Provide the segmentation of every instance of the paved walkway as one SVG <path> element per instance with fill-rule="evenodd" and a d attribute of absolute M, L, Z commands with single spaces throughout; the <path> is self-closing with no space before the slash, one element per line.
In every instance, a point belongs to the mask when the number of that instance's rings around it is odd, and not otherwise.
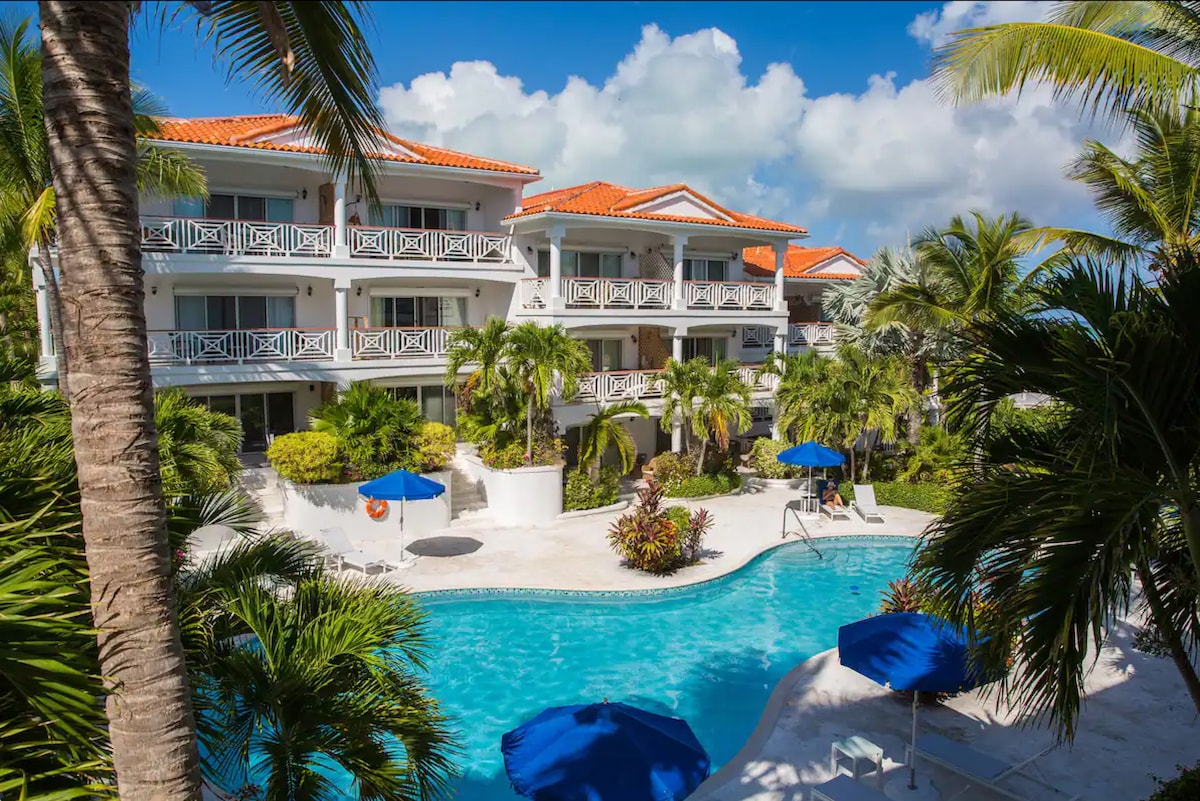
<path fill-rule="evenodd" d="M 796 497 L 794 491 L 771 488 L 759 492 L 686 503 L 689 508 L 706 507 L 714 516 L 714 525 L 705 542 L 710 554 L 700 563 L 668 576 L 653 576 L 624 567 L 605 539 L 611 522 L 625 512 L 615 512 L 561 521 L 548 528 L 498 528 L 482 520 L 461 525 L 404 545 L 412 566 L 389 575 L 415 591 L 464 588 L 645 589 L 684 585 L 723 575 L 737 569 L 761 552 L 780 544 L 784 505 Z M 854 534 L 918 535 L 934 516 L 912 510 L 884 507 L 887 524 L 866 524 L 852 511 L 850 521 L 806 522 L 812 537 Z M 360 539 L 356 542 L 399 556 L 399 543 L 395 540 Z M 797 531 L 795 517 L 788 517 L 788 531 Z M 414 552 L 449 554 L 412 557 Z"/>

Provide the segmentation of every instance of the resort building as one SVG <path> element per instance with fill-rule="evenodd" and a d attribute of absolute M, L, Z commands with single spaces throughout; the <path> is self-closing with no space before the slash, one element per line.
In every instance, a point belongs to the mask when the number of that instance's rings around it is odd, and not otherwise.
<path fill-rule="evenodd" d="M 647 379 L 669 359 L 729 357 L 744 363 L 747 381 L 770 349 L 828 348 L 834 344 L 834 327 L 821 319 L 821 293 L 830 283 L 856 278 L 860 261 L 840 248 L 803 248 L 791 243 L 808 236 L 803 228 L 732 211 L 683 184 L 639 190 L 598 182 L 537 194 L 525 193 L 541 176 L 535 168 L 388 137 L 379 180 L 381 208 L 372 208 L 360 191 L 329 171 L 324 157 L 293 116 L 253 116 L 163 120 L 160 138 L 199 163 L 208 175 L 208 200 L 141 198 L 143 256 L 150 355 L 155 386 L 177 386 L 242 420 L 246 451 L 263 450 L 272 436 L 306 428 L 309 411 L 353 380 L 370 380 L 416 400 L 427 418 L 454 423 L 454 397 L 443 385 L 447 339 L 456 327 L 481 325 L 490 317 L 562 325 L 588 344 L 595 362 L 577 397 L 555 409 L 567 439 L 599 404 L 638 398 L 658 412 L 657 391 Z M 53 380 L 56 369 L 46 294 L 35 269 L 44 379 Z M 639 451 L 653 455 L 673 444 L 654 419 L 630 423 Z M 769 431 L 771 385 L 755 386 L 757 424 Z"/>

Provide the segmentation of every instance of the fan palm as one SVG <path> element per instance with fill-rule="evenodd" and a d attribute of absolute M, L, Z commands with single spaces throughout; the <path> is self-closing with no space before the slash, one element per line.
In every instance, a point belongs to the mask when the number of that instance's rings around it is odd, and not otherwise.
<path fill-rule="evenodd" d="M 1086 669 L 1109 621 L 1131 603 L 1131 572 L 1142 580 L 1153 617 L 1171 646 L 1196 708 L 1200 711 L 1200 684 L 1186 656 L 1200 646 L 1196 587 L 1200 585 L 1200 502 L 1196 477 L 1200 464 L 1200 339 L 1200 267 L 1194 254 L 1154 286 L 1091 260 L 1070 265 L 1049 281 L 1042 296 L 1046 314 L 1007 317 L 980 324 L 977 349 L 947 376 L 948 419 L 974 440 L 987 440 L 993 411 L 1009 396 L 1020 391 L 1042 392 L 1055 402 L 1054 415 L 1037 426 L 1009 423 L 1001 459 L 978 447 L 977 482 L 953 500 L 945 516 L 931 527 L 917 565 L 949 617 L 980 624 L 985 660 L 1005 661 L 1008 643 L 1014 640 L 1018 658 L 1000 689 L 1024 707 L 1055 720 L 1061 736 L 1070 738 L 1075 730 Z M 993 612 L 983 622 L 970 619 L 980 602 Z"/>
<path fill-rule="evenodd" d="M 541 326 L 534 322 L 524 322 L 511 329 L 505 351 L 505 361 L 519 380 L 526 394 L 527 455 L 532 458 L 534 409 L 548 409 L 553 390 L 560 388 L 562 400 L 569 401 L 578 392 L 579 376 L 591 369 L 591 354 L 585 343 L 569 336 L 562 325 Z"/>
<path fill-rule="evenodd" d="M 232 486 L 242 468 L 238 456 L 243 436 L 240 422 L 231 416 L 210 410 L 190 397 L 180 388 L 173 388 L 155 394 L 155 426 L 157 432 L 164 494 L 169 496 L 196 495 L 224 490 Z"/>
<path fill-rule="evenodd" d="M 593 413 L 581 429 L 579 449 L 579 464 L 593 474 L 601 459 L 612 445 L 620 458 L 622 474 L 629 473 L 633 468 L 636 456 L 635 443 L 629 431 L 620 423 L 619 418 L 627 416 L 638 416 L 644 419 L 649 418 L 649 412 L 645 404 L 639 401 L 627 401 L 606 406 Z"/>
<path fill-rule="evenodd" d="M 1140 2 L 1094 2 L 1080 0 L 1056 4 L 1045 22 L 1014 22 L 964 30 L 935 52 L 934 80 L 942 91 L 962 103 L 1005 95 L 1035 82 L 1051 86 L 1056 97 L 1075 103 L 1084 111 L 1116 114 L 1130 108 L 1175 108 L 1192 96 L 1200 81 L 1197 53 L 1200 46 L 1200 4 L 1176 0 Z"/>
<path fill-rule="evenodd" d="M 738 373 L 738 364 L 732 360 L 720 359 L 705 375 L 697 390 L 694 411 L 691 418 L 693 432 L 700 440 L 700 451 L 696 466 L 697 476 L 703 473 L 708 442 L 713 439 L 723 452 L 728 449 L 731 429 L 738 434 L 744 433 L 751 425 L 750 408 L 750 388 Z"/>
<path fill-rule="evenodd" d="M 1068 177 L 1088 187 L 1097 208 L 1113 233 L 1109 235 L 1063 228 L 1040 228 L 1028 233 L 1040 241 L 1060 240 L 1069 252 L 1084 253 L 1113 260 L 1143 260 L 1156 269 L 1169 268 L 1178 253 L 1200 248 L 1200 112 L 1194 105 L 1181 112 L 1136 110 L 1125 113 L 1137 142 L 1136 154 L 1130 159 L 1123 158 L 1098 141 L 1089 140 L 1067 171 Z"/>
<path fill-rule="evenodd" d="M 56 223 L 62 306 L 87 309 L 89 314 L 65 315 L 60 331 L 66 357 L 79 483 L 84 502 L 83 532 L 94 596 L 94 619 L 102 644 L 101 672 L 122 692 L 106 697 L 113 756 L 121 794 L 128 799 L 166 801 L 199 797 L 200 779 L 186 669 L 171 599 L 170 572 L 154 430 L 140 247 L 136 126 L 130 89 L 130 4 L 116 0 L 44 0 L 38 5 L 42 48 L 43 114 L 58 214 Z M 214 41 L 216 58 L 230 65 L 230 77 L 248 85 L 281 111 L 298 115 L 336 175 L 356 174 L 369 199 L 377 200 L 371 153 L 378 153 L 382 116 L 375 104 L 377 72 L 358 22 L 368 13 L 364 3 L 312 2 L 247 3 L 222 1 L 173 5 L 183 14 L 197 14 L 198 33 Z"/>
<path fill-rule="evenodd" d="M 697 396 L 710 368 L 708 362 L 701 357 L 685 362 L 668 359 L 659 373 L 652 378 L 654 385 L 660 389 L 662 397 L 662 414 L 660 420 L 660 425 L 663 431 L 670 432 L 676 424 L 680 425 L 683 439 L 682 443 L 684 452 L 690 451 L 690 435 L 691 421 Z"/>
<path fill-rule="evenodd" d="M 18 22 L 0 21 L 0 236 L 26 258 L 32 249 L 37 249 L 37 262 L 48 293 L 62 388 L 66 389 L 68 365 L 63 357 L 58 282 L 48 254 L 55 236 L 56 204 L 43 112 L 41 75 L 42 59 L 40 48 L 27 37 L 29 20 Z M 202 196 L 207 194 L 205 174 L 179 151 L 146 142 L 143 138 L 137 144 L 137 179 L 139 191 L 148 196 Z M 133 112 L 140 137 L 151 137 L 158 131 L 154 118 L 165 112 L 157 100 L 144 90 L 133 93 Z"/>
<path fill-rule="evenodd" d="M 385 388 L 366 381 L 352 383 L 333 400 L 314 409 L 310 416 L 313 430 L 330 433 L 339 441 L 351 465 L 361 478 L 375 478 L 404 463 L 409 454 L 413 438 L 422 419 L 418 405 L 412 399 L 395 397 Z"/>
<path fill-rule="evenodd" d="M 465 328 L 454 331 L 447 340 L 447 366 L 445 372 L 446 387 L 458 388 L 459 372 L 468 365 L 475 365 L 474 370 L 468 380 L 473 392 L 477 392 L 495 397 L 501 390 L 502 377 L 501 370 L 511 328 L 507 321 L 499 317 L 489 317 L 483 328 Z"/>

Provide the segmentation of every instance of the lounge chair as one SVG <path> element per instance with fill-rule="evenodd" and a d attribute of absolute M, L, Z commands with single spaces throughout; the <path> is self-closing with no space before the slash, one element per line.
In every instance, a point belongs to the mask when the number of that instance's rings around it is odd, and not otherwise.
<path fill-rule="evenodd" d="M 356 549 L 350 542 L 341 528 L 328 528 L 321 530 L 319 538 L 327 551 L 327 559 L 332 561 L 338 571 L 350 568 L 359 570 L 366 574 L 370 569 L 378 567 L 385 571 L 395 568 L 387 558 L 376 552 Z"/>
<path fill-rule="evenodd" d="M 831 780 L 812 788 L 811 801 L 888 801 L 888 796 L 846 775 L 840 775 Z"/>
<path fill-rule="evenodd" d="M 915 752 L 917 756 L 954 773 L 968 781 L 968 791 L 972 785 L 981 787 L 1015 801 L 1043 801 L 1047 799 L 1058 799 L 1062 801 L 1076 801 L 1080 796 L 1069 796 L 1043 779 L 1025 771 L 1037 760 L 1056 746 L 1049 747 L 1027 759 L 1014 764 L 936 734 L 926 734 L 917 739 Z M 1025 793 L 1015 786 L 1021 781 L 1029 782 L 1039 787 L 1036 791 Z M 905 748 L 911 757 L 914 746 L 910 745 Z"/>
<path fill-rule="evenodd" d="M 869 523 L 873 520 L 885 524 L 885 519 L 876 502 L 873 485 L 860 485 L 854 484 L 854 498 L 852 502 L 855 509 L 865 522 Z"/>
<path fill-rule="evenodd" d="M 819 512 L 829 516 L 831 520 L 840 519 L 850 521 L 849 511 L 845 506 L 839 507 L 834 507 L 827 504 L 820 500 L 828 483 L 828 480 L 821 480 L 817 482 L 817 500 L 819 507 Z"/>

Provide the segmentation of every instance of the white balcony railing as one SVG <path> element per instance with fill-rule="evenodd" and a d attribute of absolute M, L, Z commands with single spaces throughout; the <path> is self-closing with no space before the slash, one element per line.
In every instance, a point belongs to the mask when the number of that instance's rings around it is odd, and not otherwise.
<path fill-rule="evenodd" d="M 660 385 L 652 379 L 660 373 L 656 370 L 636 370 L 632 371 L 613 371 L 589 373 L 580 376 L 579 390 L 572 402 L 596 402 L 603 403 L 661 397 L 662 393 Z"/>
<path fill-rule="evenodd" d="M 507 263 L 512 261 L 511 238 L 508 234 L 493 233 L 351 226 L 347 229 L 350 257 L 377 259 Z"/>
<path fill-rule="evenodd" d="M 549 298 L 549 279 L 543 278 L 526 278 L 521 281 L 521 301 L 523 309 L 547 309 Z"/>
<path fill-rule="evenodd" d="M 773 310 L 775 305 L 775 284 L 748 282 L 684 281 L 684 297 L 687 309 L 742 310 Z"/>
<path fill-rule="evenodd" d="M 589 278 L 571 277 L 562 279 L 562 294 L 565 304 L 569 307 L 596 308 L 656 309 L 671 308 L 673 281 L 645 279 Z"/>
<path fill-rule="evenodd" d="M 738 375 L 753 391 L 773 391 L 777 388 L 779 381 L 779 377 L 775 375 L 758 375 L 757 372 L 761 365 L 741 365 L 737 371 Z"/>
<path fill-rule="evenodd" d="M 436 358 L 446 356 L 449 336 L 456 329 L 440 327 L 391 327 L 356 329 L 351 330 L 351 346 L 353 358 L 362 359 Z"/>
<path fill-rule="evenodd" d="M 795 323 L 789 326 L 789 345 L 804 345 L 812 347 L 835 344 L 835 327 L 833 323 L 826 322 Z"/>
<path fill-rule="evenodd" d="M 170 217 L 142 217 L 141 222 L 141 246 L 143 251 L 197 254 L 242 255 L 297 257 L 329 257 L 332 251 L 333 227 L 325 225 Z"/>
<path fill-rule="evenodd" d="M 330 329 L 248 329 L 243 330 L 153 331 L 148 334 L 150 363 L 159 365 L 182 364 L 210 364 L 279 361 L 309 361 L 332 360 L 334 355 L 335 332 Z"/>

